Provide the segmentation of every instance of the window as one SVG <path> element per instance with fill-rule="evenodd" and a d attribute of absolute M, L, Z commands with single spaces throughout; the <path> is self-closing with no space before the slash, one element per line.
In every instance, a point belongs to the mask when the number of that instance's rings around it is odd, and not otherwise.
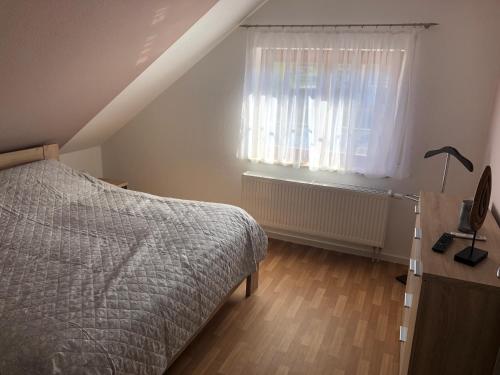
<path fill-rule="evenodd" d="M 409 130 L 406 114 L 410 79 L 410 66 L 415 34 L 404 32 L 297 32 L 250 31 L 248 40 L 242 122 L 240 158 L 261 162 L 322 170 L 359 173 L 376 176 L 401 176 L 405 174 L 405 153 Z"/>

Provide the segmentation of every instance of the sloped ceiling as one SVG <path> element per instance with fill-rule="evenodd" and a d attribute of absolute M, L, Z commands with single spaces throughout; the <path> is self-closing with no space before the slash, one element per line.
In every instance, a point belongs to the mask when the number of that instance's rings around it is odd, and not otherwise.
<path fill-rule="evenodd" d="M 63 152 L 75 151 L 99 145 L 104 142 L 125 125 L 136 115 L 200 60 L 246 18 L 268 0 L 220 0 L 154 62 L 132 82 L 90 121 L 62 148 Z"/>
<path fill-rule="evenodd" d="M 63 145 L 72 137 L 180 37 L 218 1 L 216 0 L 117 0 L 110 1 L 95 0 L 0 0 L 0 152 L 50 142 Z"/>

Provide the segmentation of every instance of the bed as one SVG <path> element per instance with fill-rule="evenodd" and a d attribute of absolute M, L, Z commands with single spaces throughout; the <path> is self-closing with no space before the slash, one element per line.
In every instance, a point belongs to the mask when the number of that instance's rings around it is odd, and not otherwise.
<path fill-rule="evenodd" d="M 248 297 L 257 285 L 258 265 L 266 255 L 267 237 L 253 219 L 241 209 L 228 205 L 164 198 L 118 188 L 59 163 L 57 146 L 50 145 L 0 155 L 0 374 L 162 374 L 208 321 L 240 283 L 246 280 Z"/>

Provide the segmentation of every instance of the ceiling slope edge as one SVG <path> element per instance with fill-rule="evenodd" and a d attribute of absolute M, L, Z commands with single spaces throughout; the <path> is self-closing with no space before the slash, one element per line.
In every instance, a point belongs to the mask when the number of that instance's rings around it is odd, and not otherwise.
<path fill-rule="evenodd" d="M 217 45 L 245 19 L 268 0 L 219 0 L 216 4 L 154 62 L 107 105 L 73 137 L 60 150 L 64 153 L 76 151 L 100 145 L 124 126 L 171 85 L 188 71 Z"/>

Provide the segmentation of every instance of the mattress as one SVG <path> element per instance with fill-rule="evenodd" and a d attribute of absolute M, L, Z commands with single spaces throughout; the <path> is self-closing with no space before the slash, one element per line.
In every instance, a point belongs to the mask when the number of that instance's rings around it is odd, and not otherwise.
<path fill-rule="evenodd" d="M 114 187 L 55 161 L 44 160 L 0 171 L 0 374 L 162 374 L 185 344 L 206 321 L 229 292 L 246 276 L 255 271 L 258 263 L 265 257 L 267 246 L 266 234 L 243 209 L 228 205 L 164 198 Z"/>

